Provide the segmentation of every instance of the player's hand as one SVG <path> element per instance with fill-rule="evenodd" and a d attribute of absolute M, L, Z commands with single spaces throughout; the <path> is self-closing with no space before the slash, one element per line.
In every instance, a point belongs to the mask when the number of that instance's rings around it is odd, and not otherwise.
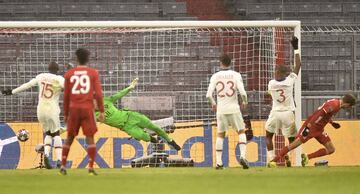
<path fill-rule="evenodd" d="M 131 83 L 129 87 L 130 90 L 134 89 L 137 85 L 138 84 L 138 80 L 140 79 L 136 78 L 131 82 Z"/>
<path fill-rule="evenodd" d="M 341 126 L 339 123 L 333 122 L 331 124 L 335 129 L 339 129 Z"/>
<path fill-rule="evenodd" d="M 99 122 L 103 123 L 105 120 L 105 114 L 100 112 L 98 119 Z"/>
<path fill-rule="evenodd" d="M 298 48 L 298 38 L 294 36 L 293 36 L 291 40 L 291 44 L 294 50 L 297 50 Z"/>
<path fill-rule="evenodd" d="M 247 104 L 244 104 L 244 103 L 240 105 L 240 107 L 242 111 L 243 112 L 247 112 Z"/>
<path fill-rule="evenodd" d="M 215 104 L 216 105 L 212 105 L 212 110 L 213 112 L 217 112 L 217 105 Z"/>
<path fill-rule="evenodd" d="M 1 91 L 3 95 L 7 96 L 8 95 L 12 95 L 12 89 L 5 89 L 7 90 L 3 90 Z"/>

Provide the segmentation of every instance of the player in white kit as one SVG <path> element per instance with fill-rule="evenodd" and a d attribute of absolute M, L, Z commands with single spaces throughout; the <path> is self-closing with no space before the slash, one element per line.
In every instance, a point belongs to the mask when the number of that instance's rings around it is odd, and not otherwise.
<path fill-rule="evenodd" d="M 223 144 L 225 136 L 225 132 L 227 131 L 230 124 L 234 130 L 236 130 L 239 136 L 239 144 L 241 156 L 240 157 L 240 163 L 243 167 L 245 169 L 249 168 L 248 162 L 245 158 L 246 152 L 246 143 L 247 141 L 245 133 L 245 126 L 240 109 L 238 98 L 238 94 L 240 94 L 242 101 L 242 106 L 246 109 L 247 101 L 247 96 L 240 73 L 234 71 L 230 69 L 231 59 L 228 55 L 225 54 L 220 57 L 220 71 L 212 75 L 206 96 L 211 104 L 213 111 L 216 112 L 217 122 L 216 156 L 216 169 L 222 169 L 223 167 L 222 156 Z M 217 104 L 213 96 L 214 91 L 216 90 Z"/>
<path fill-rule="evenodd" d="M 296 79 L 299 72 L 301 64 L 300 59 L 298 48 L 298 39 L 294 36 L 291 41 L 294 50 L 295 56 L 295 66 L 294 71 L 289 74 L 289 68 L 284 65 L 277 65 L 275 68 L 275 78 L 269 81 L 268 88 L 268 94 L 270 94 L 272 98 L 272 109 L 265 125 L 266 131 L 266 142 L 268 157 L 270 161 L 275 157 L 275 154 L 273 146 L 273 138 L 274 134 L 280 134 L 280 129 L 282 135 L 286 137 L 290 144 L 295 138 L 297 133 L 295 123 L 295 114 L 294 116 L 295 107 L 293 95 L 293 90 Z M 291 162 L 288 156 L 285 157 L 286 166 L 291 167 Z"/>
<path fill-rule="evenodd" d="M 39 99 L 37 109 L 37 117 L 42 126 L 45 133 L 44 144 L 44 159 L 45 167 L 49 169 L 52 168 L 49 160 L 49 156 L 52 144 L 52 140 L 54 139 L 54 147 L 56 155 L 57 162 L 57 166 L 59 166 L 61 159 L 62 155 L 62 141 L 60 135 L 60 121 L 59 116 L 60 112 L 59 101 L 59 97 L 64 87 L 64 79 L 62 76 L 56 75 L 59 69 L 59 65 L 55 62 L 51 62 L 48 66 L 49 73 L 42 73 L 36 76 L 35 78 L 13 90 L 6 90 L 1 93 L 7 95 L 16 94 L 23 91 L 35 86 L 39 86 L 38 87 L 39 94 L 38 95 Z"/>

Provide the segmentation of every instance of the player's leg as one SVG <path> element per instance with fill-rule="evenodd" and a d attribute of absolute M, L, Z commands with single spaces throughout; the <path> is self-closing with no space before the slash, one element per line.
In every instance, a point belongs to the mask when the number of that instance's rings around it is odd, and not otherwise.
<path fill-rule="evenodd" d="M 303 143 L 301 139 L 298 136 L 294 141 L 287 146 L 284 147 L 279 153 L 271 162 L 278 162 L 278 160 L 279 160 L 285 156 L 288 152 L 296 148 L 302 144 Z"/>
<path fill-rule="evenodd" d="M 239 112 L 240 113 L 230 114 L 232 115 L 227 115 L 229 123 L 231 123 L 231 126 L 237 131 L 239 138 L 238 145 L 239 143 L 240 153 L 240 164 L 242 165 L 244 169 L 248 169 L 249 167 L 249 165 L 246 159 L 246 147 L 247 141 L 245 131 L 245 126 L 241 113 Z"/>
<path fill-rule="evenodd" d="M 147 142 L 157 143 L 159 142 L 155 138 L 151 136 L 147 133 L 141 128 L 136 125 L 131 125 L 127 124 L 124 128 L 123 131 L 127 133 L 130 136 L 135 139 L 139 141 L 142 141 L 140 140 Z"/>
<path fill-rule="evenodd" d="M 330 141 L 324 144 L 325 148 L 320 149 L 313 153 L 309 154 L 308 153 L 308 158 L 311 159 L 318 157 L 323 157 L 321 156 L 329 155 L 335 152 L 335 148 L 332 142 Z"/>
<path fill-rule="evenodd" d="M 54 127 L 52 133 L 54 135 L 53 140 L 54 138 L 54 149 L 56 157 L 58 167 L 60 164 L 61 159 L 62 155 L 62 140 L 60 136 L 60 120 L 59 116 L 60 114 L 60 110 L 58 106 L 56 112 L 53 116 L 52 121 L 53 119 Z"/>
<path fill-rule="evenodd" d="M 273 142 L 273 137 L 276 132 L 277 127 L 278 127 L 276 122 L 277 122 L 276 118 L 275 117 L 275 112 L 271 112 L 268 119 L 265 124 L 266 136 L 266 141 L 267 155 L 270 162 L 273 158 L 274 160 L 275 154 Z"/>
<path fill-rule="evenodd" d="M 67 121 L 67 137 L 63 146 L 62 147 L 62 156 L 61 163 L 60 174 L 65 175 L 66 175 L 66 169 L 65 171 L 66 166 L 67 158 L 72 144 L 74 139 L 78 134 L 81 123 L 80 122 L 80 115 L 81 111 L 78 109 L 71 109 L 69 113 L 69 117 Z"/>
<path fill-rule="evenodd" d="M 52 143 L 53 137 L 52 139 L 50 128 L 51 130 L 51 124 L 47 116 L 48 112 L 47 114 L 46 108 L 45 110 L 43 106 L 39 106 L 37 110 L 37 116 L 39 121 L 42 126 L 44 132 L 44 164 L 46 169 L 51 169 L 52 167 L 50 163 L 50 159 L 49 158 L 52 145 Z"/>
<path fill-rule="evenodd" d="M 329 136 L 325 133 L 326 132 L 320 134 L 316 137 L 315 137 L 317 141 L 323 145 L 324 145 L 325 148 L 322 148 L 310 154 L 306 155 L 307 154 L 302 154 L 302 165 L 304 166 L 309 162 L 307 161 L 314 158 L 321 157 L 327 155 L 329 155 L 335 152 L 335 148 Z"/>
<path fill-rule="evenodd" d="M 129 114 L 131 114 L 129 118 L 130 119 L 135 121 L 136 125 L 144 130 L 145 128 L 153 131 L 158 135 L 167 141 L 167 143 L 177 150 L 181 150 L 181 147 L 172 139 L 171 139 L 165 131 L 165 130 L 159 127 L 153 123 L 152 122 L 149 118 L 142 114 L 136 112 L 132 112 Z"/>
<path fill-rule="evenodd" d="M 129 117 L 132 119 L 136 119 L 138 121 L 137 124 L 138 127 L 145 129 L 145 128 L 153 131 L 158 135 L 164 139 L 168 142 L 171 142 L 172 140 L 165 131 L 165 130 L 159 127 L 153 123 L 152 122 L 149 118 L 144 115 L 137 113 L 131 113 L 133 114 Z"/>
<path fill-rule="evenodd" d="M 317 129 L 308 127 L 308 123 L 309 122 L 305 121 L 298 133 L 294 141 L 287 146 L 285 146 L 275 158 L 269 163 L 269 167 L 273 166 L 274 162 L 278 162 L 279 159 L 284 157 L 288 152 L 296 148 L 302 144 L 306 142 L 317 135 Z"/>
<path fill-rule="evenodd" d="M 229 124 L 224 114 L 218 114 L 217 117 L 217 129 L 216 148 L 216 169 L 223 169 L 222 152 L 223 154 L 223 144 L 225 136 L 225 132 L 227 131 Z"/>
<path fill-rule="evenodd" d="M 92 175 L 97 175 L 97 174 L 94 170 L 93 166 L 95 161 L 96 153 L 96 145 L 94 140 L 94 136 L 92 135 L 87 135 L 86 138 L 86 142 L 88 146 L 87 151 L 89 158 L 89 174 Z"/>
<path fill-rule="evenodd" d="M 60 174 L 62 175 L 66 175 L 67 173 L 65 169 L 66 169 L 66 165 L 67 159 L 70 149 L 71 146 L 73 142 L 75 137 L 77 136 L 72 133 L 68 133 L 70 132 L 68 131 L 67 137 L 64 144 L 62 148 L 62 157 L 60 170 Z"/>
<path fill-rule="evenodd" d="M 274 133 L 269 132 L 271 131 L 266 130 L 266 141 L 267 155 L 270 162 L 275 156 L 275 153 L 273 143 L 273 139 Z"/>
<path fill-rule="evenodd" d="M 56 157 L 56 162 L 57 160 L 56 167 L 59 168 L 60 168 L 61 164 L 62 154 L 62 140 L 60 136 L 60 130 L 58 130 L 50 135 L 53 137 L 54 141 L 54 150 Z"/>
<path fill-rule="evenodd" d="M 53 138 L 51 134 L 50 130 L 48 130 L 45 132 L 44 145 L 44 164 L 46 169 L 52 169 L 52 167 L 50 163 L 50 150 L 51 152 Z"/>
<path fill-rule="evenodd" d="M 168 144 L 172 146 L 172 147 L 178 151 L 181 150 L 181 147 L 171 138 L 169 136 L 165 131 L 165 130 L 154 124 L 148 119 L 150 121 L 146 122 L 145 127 L 146 128 L 153 131 L 158 135 L 167 141 Z"/>
<path fill-rule="evenodd" d="M 293 112 L 291 111 L 286 111 L 279 113 L 282 114 L 281 119 L 280 127 L 282 130 L 282 134 L 287 138 L 290 145 L 295 139 L 297 131 L 296 132 L 295 121 L 295 116 Z M 288 154 L 284 156 L 286 166 L 289 167 L 291 167 L 291 161 L 289 156 Z"/>
<path fill-rule="evenodd" d="M 62 140 L 60 136 L 60 122 L 59 115 L 60 111 L 58 107 L 53 109 L 57 110 L 49 119 L 49 123 L 51 124 L 51 128 L 50 130 L 51 134 L 50 134 L 54 141 L 54 145 L 53 145 L 56 158 L 57 162 L 57 166 L 59 169 L 61 165 L 62 151 Z"/>
<path fill-rule="evenodd" d="M 88 146 L 87 151 L 89 158 L 89 175 L 97 175 L 97 174 L 94 170 L 94 165 L 96 154 L 96 145 L 94 140 L 94 136 L 97 131 L 97 127 L 96 123 L 95 114 L 93 110 L 91 109 L 83 109 L 82 111 L 82 115 L 81 124 L 83 131 L 83 133 L 86 137 L 86 141 Z"/>

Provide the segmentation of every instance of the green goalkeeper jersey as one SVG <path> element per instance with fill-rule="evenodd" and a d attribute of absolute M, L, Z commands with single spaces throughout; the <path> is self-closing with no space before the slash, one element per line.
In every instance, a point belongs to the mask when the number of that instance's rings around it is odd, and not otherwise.
<path fill-rule="evenodd" d="M 118 128 L 123 128 L 128 119 L 128 111 L 119 109 L 118 108 L 114 106 L 114 103 L 129 93 L 130 89 L 126 88 L 108 97 L 104 97 L 105 118 L 105 119 L 104 123 L 110 126 Z M 95 111 L 96 119 L 98 119 L 99 115 L 99 111 Z"/>

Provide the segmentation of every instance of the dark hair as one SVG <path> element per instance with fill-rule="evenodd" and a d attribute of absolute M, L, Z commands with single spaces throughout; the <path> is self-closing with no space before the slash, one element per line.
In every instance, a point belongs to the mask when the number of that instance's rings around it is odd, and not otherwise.
<path fill-rule="evenodd" d="M 343 102 L 346 103 L 350 104 L 350 106 L 352 106 L 356 104 L 356 100 L 357 100 L 355 96 L 353 94 L 347 93 L 349 94 L 345 94 L 342 98 Z"/>
<path fill-rule="evenodd" d="M 282 65 L 276 65 L 276 68 L 275 66 L 276 71 L 277 71 L 282 75 L 287 74 L 290 70 L 288 66 Z"/>
<path fill-rule="evenodd" d="M 231 57 L 230 59 L 229 55 L 225 54 L 222 54 L 220 57 L 220 61 L 222 64 L 223 65 L 227 67 L 229 67 L 231 64 Z"/>
<path fill-rule="evenodd" d="M 55 61 L 51 61 L 48 66 L 48 71 L 51 73 L 56 74 L 59 70 L 59 66 Z"/>
<path fill-rule="evenodd" d="M 82 48 L 78 48 L 80 49 L 77 49 L 75 54 L 76 54 L 78 62 L 79 62 L 79 65 L 84 65 L 88 63 L 89 61 L 90 52 L 86 49 Z"/>

